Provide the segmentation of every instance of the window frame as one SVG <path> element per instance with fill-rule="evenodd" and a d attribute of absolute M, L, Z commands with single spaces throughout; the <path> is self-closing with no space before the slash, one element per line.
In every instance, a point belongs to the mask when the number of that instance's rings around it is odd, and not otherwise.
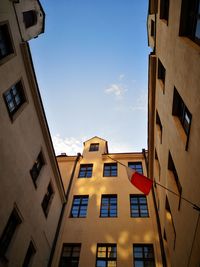
<path fill-rule="evenodd" d="M 7 20 L 8 21 L 4 21 L 0 22 L 0 27 L 3 27 L 5 24 L 6 30 L 6 34 L 9 36 L 7 36 L 10 48 L 9 46 L 9 49 L 10 50 L 4 57 L 3 55 L 0 59 L 0 65 L 3 64 L 9 60 L 16 55 L 15 50 L 13 39 L 10 27 L 9 21 Z"/>
<path fill-rule="evenodd" d="M 47 219 L 47 217 L 49 213 L 50 207 L 55 193 L 52 184 L 51 180 L 48 185 L 44 196 L 41 204 L 42 209 L 45 216 Z"/>
<path fill-rule="evenodd" d="M 104 163 L 103 170 L 103 177 L 117 177 L 118 175 L 118 164 L 116 163 Z M 107 175 L 106 173 L 107 171 Z"/>
<path fill-rule="evenodd" d="M 160 0 L 160 16 L 159 16 L 161 20 L 163 20 L 167 22 L 167 26 L 168 25 L 169 17 L 170 4 L 170 0 Z"/>
<path fill-rule="evenodd" d="M 144 262 L 148 263 L 151 263 L 156 267 L 155 259 L 155 255 L 154 248 L 153 244 L 147 243 L 148 244 L 144 243 L 134 243 L 133 246 L 133 255 L 134 267 L 137 267 L 136 262 L 136 261 L 146 263 Z M 154 256 L 150 257 L 146 257 L 146 255 L 148 255 L 147 251 L 145 254 L 145 248 L 151 248 L 151 252 L 150 253 Z M 136 257 L 135 253 L 142 253 L 142 257 Z M 135 249 L 138 248 L 142 248 L 141 252 L 136 252 Z"/>
<path fill-rule="evenodd" d="M 6 253 L 14 236 L 16 233 L 18 226 L 22 223 L 22 219 L 16 207 L 14 207 L 8 219 L 6 224 L 0 237 L 0 258 L 6 259 Z"/>
<path fill-rule="evenodd" d="M 157 110 L 156 111 L 156 121 L 157 131 L 159 135 L 160 139 L 160 144 L 162 144 L 163 129 L 163 128 L 159 114 Z"/>
<path fill-rule="evenodd" d="M 100 261 L 105 261 L 106 265 L 106 267 L 108 266 L 108 262 L 110 261 L 114 261 L 116 263 L 115 266 L 117 266 L 117 244 L 113 243 L 98 243 L 97 245 L 96 254 L 96 263 L 95 266 L 98 267 L 98 263 L 97 262 Z M 102 251 L 97 250 L 100 248 L 105 248 L 105 257 L 100 257 L 99 258 L 98 253 Z M 111 250 L 110 252 L 109 250 L 110 248 L 115 248 L 115 252 L 114 250 L 115 256 L 113 257 L 109 257 L 109 252 L 112 253 L 112 249 Z"/>
<path fill-rule="evenodd" d="M 25 11 L 22 13 L 24 25 L 26 29 L 27 29 L 37 24 L 38 21 L 37 14 L 36 10 L 29 10 Z"/>
<path fill-rule="evenodd" d="M 44 156 L 42 150 L 41 150 L 38 155 L 37 158 L 34 163 L 30 171 L 30 173 L 33 183 L 36 189 L 37 187 L 37 181 L 42 169 L 45 164 Z"/>
<path fill-rule="evenodd" d="M 23 106 L 28 102 L 23 81 L 21 78 L 20 80 L 16 81 L 10 88 L 6 90 L 3 94 L 4 101 L 8 112 L 9 117 L 11 120 L 12 122 L 15 118 L 16 114 L 18 114 L 19 111 L 22 110 Z M 14 109 L 12 110 L 10 110 L 9 105 L 9 103 L 13 102 L 14 100 Z M 20 103 L 18 105 L 16 101 L 16 96 L 19 96 L 21 99 Z M 11 101 L 9 101 L 8 102 L 7 97 L 9 94 L 13 96 L 11 96 Z M 18 93 L 14 95 L 13 90 L 15 89 L 17 92 Z"/>
<path fill-rule="evenodd" d="M 192 120 L 192 115 L 191 113 L 184 102 L 175 86 L 174 89 L 173 98 L 172 111 L 172 115 L 176 117 L 179 121 L 185 134 L 187 138 L 185 148 L 186 152 L 187 151 L 189 143 L 189 139 L 191 126 Z M 189 121 L 189 122 L 187 121 L 186 117 L 186 115 Z M 187 128 L 186 126 L 187 124 Z"/>
<path fill-rule="evenodd" d="M 130 198 L 129 196 L 130 202 L 130 217 L 133 218 L 148 218 L 149 216 L 148 204 L 147 197 L 145 195 L 141 194 L 130 194 Z M 134 212 L 132 211 L 137 210 L 132 207 L 137 207 L 138 209 L 137 208 L 138 212 L 138 215 L 136 216 L 134 216 Z M 142 216 L 142 213 L 143 207 L 146 207 L 146 211 L 145 216 Z M 147 203 L 142 203 L 141 200 L 141 198 L 145 198 L 146 202 Z M 133 201 L 134 197 L 137 201 L 137 204 L 136 202 L 134 203 Z"/>
<path fill-rule="evenodd" d="M 143 175 L 143 168 L 142 161 L 129 161 L 128 163 L 128 167 Z M 133 168 L 132 166 L 131 168 L 131 165 L 135 165 L 136 167 Z M 136 166 L 141 166 L 139 167 Z"/>
<path fill-rule="evenodd" d="M 31 266 L 33 259 L 33 258 L 36 253 L 36 249 L 33 242 L 31 241 L 30 240 L 29 244 L 24 260 L 22 267 L 27 267 Z"/>
<path fill-rule="evenodd" d="M 90 146 L 89 150 L 90 152 L 94 152 L 99 151 L 99 143 L 91 143 Z"/>
<path fill-rule="evenodd" d="M 188 38 L 192 41 L 196 43 L 198 45 L 200 45 L 200 36 L 199 39 L 196 35 L 198 21 L 200 26 L 200 0 L 196 0 L 192 1 L 182 0 L 181 9 L 180 21 L 179 32 L 179 36 L 184 36 Z"/>
<path fill-rule="evenodd" d="M 117 218 L 118 216 L 118 209 L 117 200 L 118 202 L 117 195 L 118 194 L 102 194 L 101 197 L 100 214 L 100 218 Z M 102 216 L 102 213 L 106 213 L 104 212 L 107 211 L 107 215 L 106 216 Z M 107 198 L 108 203 L 105 203 L 105 199 Z M 112 201 L 113 203 L 111 203 Z M 115 201 L 116 203 L 114 203 Z M 113 212 L 114 210 L 114 214 Z"/>
<path fill-rule="evenodd" d="M 93 169 L 93 164 L 80 164 L 79 172 L 78 177 L 79 178 L 90 178 L 92 177 Z M 82 176 L 81 173 L 85 174 Z M 82 169 L 85 168 L 85 171 Z M 91 170 L 90 169 L 91 167 Z M 91 172 L 91 175 L 90 173 Z"/>
<path fill-rule="evenodd" d="M 70 264 L 69 266 L 71 266 L 71 262 L 72 263 L 75 259 L 77 262 L 76 261 L 77 267 L 78 267 L 80 259 L 81 247 L 81 243 L 63 243 L 62 249 L 61 251 L 59 263 L 59 267 L 67 266 L 64 264 L 67 262 L 62 263 L 63 258 L 66 258 L 70 260 L 71 261 L 66 263 L 69 264 Z M 64 252 L 65 248 L 69 248 L 71 249 L 69 253 L 70 253 L 70 256 L 68 257 L 63 257 Z M 75 248 L 79 248 L 79 255 L 75 257 L 74 255 L 73 257 L 74 249 Z"/>
<path fill-rule="evenodd" d="M 72 206 L 71 204 L 70 218 L 86 218 L 87 216 L 87 212 L 89 200 L 89 195 L 74 195 L 73 197 Z M 73 214 L 73 210 L 74 208 L 75 210 L 76 206 L 78 211 L 77 216 L 74 216 Z M 82 209 L 85 208 L 85 211 L 84 216 L 81 215 Z M 87 197 L 87 203 L 83 203 L 83 199 L 86 199 Z M 80 203 L 76 204 L 75 201 L 77 200 L 80 199 Z"/>
<path fill-rule="evenodd" d="M 160 59 L 158 57 L 158 61 L 157 74 L 157 79 L 161 82 L 163 91 L 164 94 L 165 92 L 165 86 L 166 74 L 166 70 Z"/>

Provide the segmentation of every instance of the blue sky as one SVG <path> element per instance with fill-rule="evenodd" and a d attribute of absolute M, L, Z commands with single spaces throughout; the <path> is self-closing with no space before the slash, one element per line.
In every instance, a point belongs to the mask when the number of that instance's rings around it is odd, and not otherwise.
<path fill-rule="evenodd" d="M 107 140 L 109 147 L 109 152 L 125 152 L 140 151 L 147 146 L 147 74 L 149 49 L 147 43 L 146 21 L 147 15 L 147 0 L 134 1 L 134 0 L 62 0 L 56 2 L 52 0 L 47 1 L 41 0 L 46 16 L 45 33 L 30 42 L 35 69 L 54 145 L 57 154 L 63 152 L 72 155 L 82 151 L 82 142 L 96 135 Z"/>

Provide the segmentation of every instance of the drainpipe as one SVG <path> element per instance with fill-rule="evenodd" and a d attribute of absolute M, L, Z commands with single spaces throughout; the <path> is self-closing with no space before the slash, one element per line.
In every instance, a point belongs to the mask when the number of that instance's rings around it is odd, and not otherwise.
<path fill-rule="evenodd" d="M 53 242 L 53 243 L 49 259 L 47 267 L 51 267 L 52 262 L 56 246 L 59 234 L 62 221 L 66 205 L 67 205 L 70 192 L 72 185 L 75 172 L 77 164 L 81 156 L 81 154 L 79 153 L 77 153 L 77 156 L 75 161 L 74 164 L 70 179 L 70 180 L 66 193 L 65 192 L 66 202 L 63 204 L 59 219 L 55 235 Z"/>
<path fill-rule="evenodd" d="M 167 267 L 166 255 L 165 254 L 164 245 L 162 235 L 161 227 L 158 211 L 156 203 L 156 199 L 153 185 L 152 188 L 152 192 L 154 205 L 156 216 L 157 225 L 158 229 L 159 239 L 161 251 L 161 254 L 163 267 Z M 148 165 L 148 162 L 145 149 L 142 149 L 142 151 L 145 161 L 147 172 L 149 177 Z"/>

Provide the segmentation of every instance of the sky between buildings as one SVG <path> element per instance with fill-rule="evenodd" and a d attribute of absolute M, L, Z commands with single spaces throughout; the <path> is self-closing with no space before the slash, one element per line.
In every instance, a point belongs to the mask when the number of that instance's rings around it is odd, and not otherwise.
<path fill-rule="evenodd" d="M 147 29 L 146 24 L 148 4 L 146 0 L 61 0 L 57 1 L 49 0 L 40 0 L 46 14 L 45 33 L 30 42 L 33 60 L 41 94 L 56 153 L 66 152 L 70 156 L 82 151 L 84 141 L 94 136 L 98 136 L 108 141 L 109 152 L 127 152 L 140 151 L 147 146 L 147 82 L 148 58 Z"/>

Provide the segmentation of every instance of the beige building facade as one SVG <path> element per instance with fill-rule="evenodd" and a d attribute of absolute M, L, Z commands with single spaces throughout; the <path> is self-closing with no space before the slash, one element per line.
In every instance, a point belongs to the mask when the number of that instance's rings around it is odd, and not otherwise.
<path fill-rule="evenodd" d="M 22 0 L 16 1 L 0 0 L 0 119 L 1 123 L 0 140 L 0 259 L 0 267 L 34 266 L 41 267 L 47 266 L 57 227 L 62 207 L 65 200 L 65 196 L 46 120 L 35 75 L 29 47 L 27 41 L 36 37 L 44 31 L 44 22 L 45 14 L 38 0 Z"/>
<path fill-rule="evenodd" d="M 146 170 L 145 157 L 143 153 L 109 153 L 107 142 L 99 137 L 95 137 L 85 142 L 82 155 L 72 156 L 61 155 L 57 157 L 58 163 L 66 193 L 67 202 L 64 211 L 55 251 L 51 266 L 55 267 L 74 266 L 84 267 L 87 266 L 106 267 L 150 266 L 159 267 L 163 266 L 162 261 L 157 223 L 152 193 L 146 196 L 130 183 L 127 174 L 127 167 L 132 168 L 140 173 L 146 174 Z"/>
<path fill-rule="evenodd" d="M 170 190 L 167 190 L 157 184 L 154 190 L 156 198 L 157 208 L 160 220 L 161 231 L 166 258 L 166 266 L 196 267 L 200 266 L 200 223 L 199 219 L 200 215 L 200 185 L 199 172 L 200 152 L 198 147 L 200 143 L 200 120 L 199 116 L 200 106 L 200 17 L 200 1 L 170 0 L 161 0 L 157 1 L 149 0 L 148 31 L 148 41 L 152 51 L 149 56 L 148 131 L 149 171 L 149 177 L 153 178 L 156 182 Z M 193 204 L 197 205 L 196 210 Z"/>

